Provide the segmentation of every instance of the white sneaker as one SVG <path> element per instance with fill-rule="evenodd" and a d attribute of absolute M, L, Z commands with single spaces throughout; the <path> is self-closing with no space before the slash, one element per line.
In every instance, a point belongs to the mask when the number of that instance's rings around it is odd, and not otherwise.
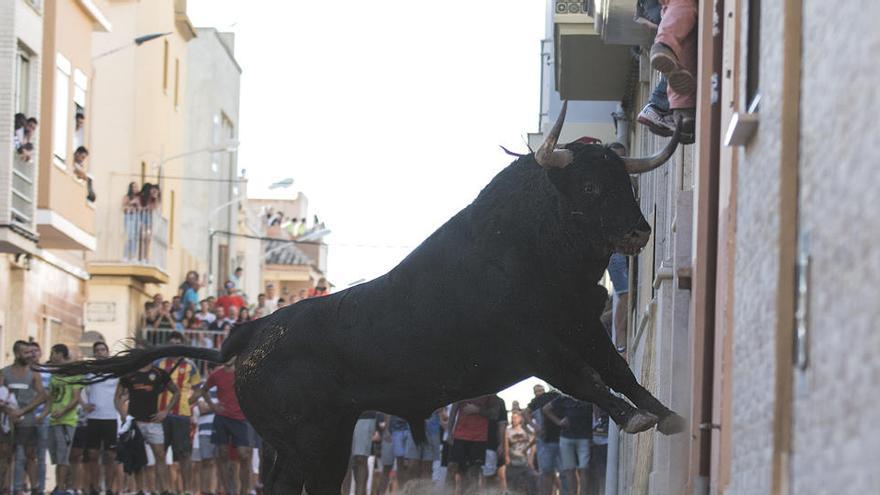
<path fill-rule="evenodd" d="M 671 113 L 666 113 L 659 110 L 654 105 L 649 103 L 642 109 L 637 118 L 638 122 L 648 127 L 653 134 L 665 137 L 673 136 L 675 128 L 675 123 Z"/>

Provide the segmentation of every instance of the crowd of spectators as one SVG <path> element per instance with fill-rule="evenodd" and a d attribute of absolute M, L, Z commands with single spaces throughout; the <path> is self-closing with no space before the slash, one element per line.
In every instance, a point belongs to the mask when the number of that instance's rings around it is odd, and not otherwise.
<path fill-rule="evenodd" d="M 269 206 L 263 210 L 262 217 L 265 224 L 267 234 L 271 237 L 278 238 L 286 237 L 290 239 L 294 240 L 308 236 L 312 234 L 326 230 L 324 222 L 319 219 L 315 214 L 310 225 L 305 217 L 300 218 L 288 216 L 282 211 L 275 211 L 273 207 Z"/>
<path fill-rule="evenodd" d="M 476 492 L 528 495 L 598 495 L 604 493 L 608 416 L 590 404 L 554 391 L 545 391 L 544 385 L 534 385 L 534 397 L 524 409 L 514 400 L 509 411 L 499 395 L 488 395 L 457 402 L 435 411 L 425 422 L 427 443 L 421 445 L 414 439 L 408 422 L 402 418 L 373 411 L 362 413 L 354 429 L 350 465 L 342 493 L 347 495 L 353 489 L 356 495 L 396 493 L 449 493 L 457 495 Z"/>
<path fill-rule="evenodd" d="M 211 367 L 185 359 L 163 358 L 123 377 L 85 385 L 90 377 L 59 377 L 36 371 L 31 367 L 42 363 L 40 346 L 35 342 L 17 341 L 14 346 L 15 362 L 0 372 L 0 493 L 46 493 L 46 457 L 55 467 L 55 485 L 52 494 L 153 493 L 251 494 L 260 489 L 258 478 L 261 441 L 245 419 L 234 393 L 234 363 Z M 271 283 L 251 304 L 240 288 L 243 270 L 237 269 L 218 296 L 200 297 L 200 275 L 191 270 L 169 301 L 158 294 L 145 306 L 139 345 L 175 345 L 218 346 L 235 326 L 269 314 L 288 304 Z M 59 364 L 83 357 L 76 350 L 58 343 L 52 346 L 49 362 Z M 328 283 L 322 279 L 314 289 L 298 293 L 290 302 L 326 294 Z M 95 342 L 92 349 L 94 359 L 105 359 L 111 354 L 107 343 Z"/>

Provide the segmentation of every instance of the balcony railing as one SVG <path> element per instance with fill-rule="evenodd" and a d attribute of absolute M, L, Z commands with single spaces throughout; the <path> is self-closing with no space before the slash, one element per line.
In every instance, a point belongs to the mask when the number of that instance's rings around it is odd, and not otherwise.
<path fill-rule="evenodd" d="M 34 216 L 35 182 L 35 168 L 34 164 L 21 160 L 16 157 L 12 160 L 13 164 L 12 179 L 11 222 L 19 225 L 30 231 L 34 229 Z"/>
<path fill-rule="evenodd" d="M 123 225 L 122 236 L 120 240 L 122 261 L 127 263 L 136 264 L 151 265 L 166 271 L 166 262 L 168 243 L 168 221 L 162 217 L 158 210 L 146 208 L 130 208 L 123 211 Z"/>

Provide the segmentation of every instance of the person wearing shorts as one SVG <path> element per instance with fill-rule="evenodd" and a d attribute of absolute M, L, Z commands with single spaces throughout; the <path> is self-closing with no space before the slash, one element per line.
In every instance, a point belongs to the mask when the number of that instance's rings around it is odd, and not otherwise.
<path fill-rule="evenodd" d="M 104 466 L 104 474 L 103 485 L 107 487 L 114 486 L 116 470 L 116 448 L 118 424 L 118 414 L 114 401 L 115 394 L 119 379 L 113 377 L 106 380 L 88 385 L 84 389 L 84 410 L 87 414 L 86 433 L 86 457 L 89 461 L 89 468 L 91 485 L 90 490 L 97 491 L 102 484 L 99 460 Z M 109 349 L 105 342 L 99 341 L 93 344 L 93 357 L 97 360 L 109 358 Z M 107 495 L 114 495 L 112 490 L 108 490 Z"/>
<path fill-rule="evenodd" d="M 556 424 L 544 417 L 542 411 L 544 407 L 562 394 L 556 391 L 545 392 L 543 386 L 537 384 L 534 388 L 535 396 L 525 410 L 530 419 L 534 422 L 534 426 L 538 432 L 536 444 L 536 456 L 540 475 L 539 494 L 546 495 L 552 493 L 557 471 L 559 467 L 559 442 L 560 428 Z"/>
<path fill-rule="evenodd" d="M 201 385 L 201 375 L 195 364 L 189 359 L 167 357 L 154 364 L 168 373 L 172 382 L 176 385 L 180 392 L 180 399 L 173 407 L 169 407 L 169 414 L 165 419 L 163 425 L 165 445 L 172 448 L 174 459 L 180 466 L 180 476 L 184 492 L 192 492 L 192 487 L 190 459 L 192 455 L 192 443 L 190 439 L 191 409 L 190 400 Z M 167 345 L 183 345 L 184 337 L 180 332 L 174 331 L 168 335 Z M 163 409 L 169 406 L 172 394 L 166 390 L 159 398 L 159 408 Z"/>
<path fill-rule="evenodd" d="M 45 402 L 48 396 L 43 385 L 41 374 L 31 369 L 33 348 L 28 342 L 19 340 L 14 343 L 13 348 L 15 359 L 14 363 L 2 369 L 2 385 L 6 386 L 13 395 L 18 406 L 7 411 L 13 425 L 14 485 L 14 491 L 19 492 L 24 490 L 24 475 L 26 468 L 32 486 L 39 485 L 36 460 L 39 434 L 36 408 Z M 48 414 L 41 414 L 44 419 Z"/>
<path fill-rule="evenodd" d="M 201 398 L 197 401 L 196 408 L 198 412 L 197 427 L 193 448 L 193 460 L 199 460 L 200 489 L 204 493 L 216 493 L 216 488 L 214 478 L 214 464 L 218 454 L 217 446 L 212 442 L 214 415 L 214 413 L 210 406 L 204 399 Z"/>
<path fill-rule="evenodd" d="M 49 415 L 49 453 L 51 462 L 56 466 L 56 477 L 58 489 L 62 492 L 66 492 L 70 487 L 68 481 L 68 475 L 70 471 L 70 455 L 77 423 L 77 408 L 82 387 L 79 383 L 82 379 L 81 375 L 67 377 L 54 374 L 50 379 L 49 386 L 50 405 L 47 411 Z M 68 347 L 63 344 L 57 344 L 51 347 L 50 358 L 50 364 L 63 364 L 70 361 L 70 355 Z"/>
<path fill-rule="evenodd" d="M 450 413 L 451 446 L 448 465 L 452 475 L 460 474 L 461 486 L 455 492 L 465 493 L 476 487 L 479 480 L 481 469 L 485 462 L 488 437 L 489 418 L 497 414 L 497 402 L 492 400 L 492 396 L 487 395 L 478 398 L 458 402 L 454 404 Z"/>
<path fill-rule="evenodd" d="M 240 493 L 248 493 L 250 489 L 252 449 L 254 444 L 252 431 L 240 407 L 235 391 L 235 363 L 234 359 L 211 372 L 203 387 L 198 388 L 197 394 L 205 400 L 215 412 L 213 426 L 212 442 L 218 447 L 221 464 L 221 473 L 224 477 L 224 486 L 230 487 L 233 483 L 230 461 L 230 449 L 226 447 L 232 443 L 237 454 L 239 471 Z M 217 402 L 213 400 L 207 392 L 216 387 Z"/>
<path fill-rule="evenodd" d="M 546 422 L 551 421 L 560 427 L 559 451 L 560 463 L 559 467 L 563 494 L 585 493 L 587 473 L 590 457 L 590 447 L 592 436 L 593 410 L 592 404 L 566 396 L 562 396 L 543 406 L 543 414 Z M 579 479 L 581 488 L 577 489 Z"/>
<path fill-rule="evenodd" d="M 129 398 L 128 414 L 135 418 L 138 429 L 152 452 L 156 462 L 156 487 L 160 493 L 166 491 L 169 487 L 169 475 L 165 452 L 163 421 L 167 416 L 170 408 L 176 404 L 180 398 L 179 389 L 171 380 L 167 372 L 150 364 L 148 364 L 134 372 L 120 378 L 115 395 L 116 403 L 122 403 L 122 394 L 127 393 Z M 167 389 L 173 393 L 173 397 L 163 410 L 158 408 L 158 398 Z M 135 473 L 136 486 L 139 491 L 144 491 L 144 470 Z"/>
<path fill-rule="evenodd" d="M 405 453 L 404 455 L 405 463 L 409 464 L 409 470 L 412 477 L 420 479 L 430 479 L 434 459 L 435 461 L 435 448 L 431 441 L 432 433 L 427 431 L 428 426 L 426 421 L 426 442 L 419 444 L 410 433 L 406 440 Z"/>
<path fill-rule="evenodd" d="M 368 476 L 368 458 L 371 454 L 373 441 L 377 431 L 377 412 L 373 411 L 368 411 L 361 414 L 357 422 L 353 431 L 351 461 L 350 461 L 355 487 L 355 495 L 366 495 Z"/>

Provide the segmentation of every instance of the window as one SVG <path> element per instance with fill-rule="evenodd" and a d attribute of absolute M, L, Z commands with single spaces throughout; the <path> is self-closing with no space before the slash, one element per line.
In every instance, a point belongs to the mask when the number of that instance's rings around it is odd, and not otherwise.
<path fill-rule="evenodd" d="M 175 59 L 174 74 L 174 106 L 176 110 L 179 105 L 179 59 Z"/>
<path fill-rule="evenodd" d="M 168 40 L 164 40 L 164 47 L 163 70 L 163 82 L 162 84 L 163 90 L 167 92 L 168 86 L 168 72 L 169 52 L 170 48 Z"/>
<path fill-rule="evenodd" d="M 147 167 L 146 163 L 143 160 L 140 164 L 140 168 L 141 172 L 140 173 L 141 183 L 142 185 L 146 183 Z"/>
<path fill-rule="evenodd" d="M 53 138 L 53 152 L 56 159 L 56 164 L 63 166 L 67 157 L 68 145 L 68 130 L 70 115 L 69 109 L 70 103 L 69 90 L 71 71 L 71 63 L 63 56 L 57 53 L 56 58 L 56 72 L 54 93 Z"/>
<path fill-rule="evenodd" d="M 30 59 L 25 53 L 19 53 L 17 58 L 16 75 L 16 88 L 15 100 L 16 108 L 15 112 L 28 114 L 30 109 Z"/>
<path fill-rule="evenodd" d="M 760 34 L 761 4 L 760 0 L 750 0 L 748 6 L 747 45 L 746 94 L 746 105 L 751 107 L 759 93 L 760 61 Z"/>
<path fill-rule="evenodd" d="M 74 75 L 74 98 L 75 108 L 74 119 L 73 150 L 86 145 L 85 136 L 85 122 L 80 122 L 79 115 L 86 116 L 86 104 L 87 100 L 86 96 L 88 87 L 88 77 L 81 71 L 75 68 Z"/>

